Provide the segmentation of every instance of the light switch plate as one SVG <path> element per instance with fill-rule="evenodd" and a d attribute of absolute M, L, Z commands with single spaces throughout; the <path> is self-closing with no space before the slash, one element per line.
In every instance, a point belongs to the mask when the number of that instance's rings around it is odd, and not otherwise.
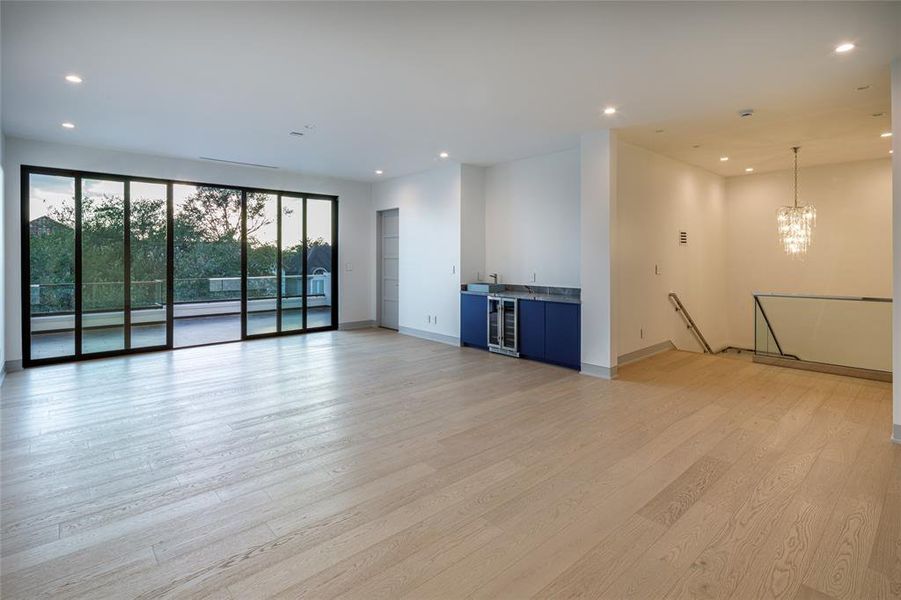
<path fill-rule="evenodd" d="M 353 267 L 352 263 L 349 262 L 345 264 L 345 270 L 348 271 L 353 271 Z"/>

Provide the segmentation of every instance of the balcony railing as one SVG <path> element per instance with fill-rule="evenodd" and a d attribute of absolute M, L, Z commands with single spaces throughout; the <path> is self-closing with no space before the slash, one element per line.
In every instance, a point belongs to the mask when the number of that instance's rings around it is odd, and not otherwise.
<path fill-rule="evenodd" d="M 241 277 L 213 277 L 208 278 L 183 278 L 174 280 L 174 303 L 178 304 L 241 301 Z M 30 303 L 32 315 L 43 314 L 62 314 L 74 312 L 74 283 L 56 284 L 38 284 L 30 285 Z M 85 311 L 123 309 L 124 282 L 88 282 L 83 285 L 82 302 Z M 166 280 L 131 281 L 131 309 L 158 308 L 166 305 Z M 307 296 L 310 303 L 318 301 L 323 304 L 329 304 L 331 295 L 331 273 L 307 275 Z M 272 275 L 247 278 L 248 300 L 268 298 L 275 298 L 278 294 L 277 278 Z M 281 294 L 283 298 L 301 298 L 303 290 L 302 275 L 287 275 L 282 277 Z"/>
<path fill-rule="evenodd" d="M 892 298 L 780 294 L 776 293 L 755 293 L 754 297 L 755 309 L 755 360 L 860 376 L 883 380 L 890 380 L 892 368 Z"/>

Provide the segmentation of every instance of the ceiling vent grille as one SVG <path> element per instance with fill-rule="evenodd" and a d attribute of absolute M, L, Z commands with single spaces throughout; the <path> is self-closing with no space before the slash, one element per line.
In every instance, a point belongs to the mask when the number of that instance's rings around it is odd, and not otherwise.
<path fill-rule="evenodd" d="M 247 166 L 260 168 L 271 169 L 278 169 L 278 166 L 269 165 L 247 162 L 217 158 L 212 157 L 200 156 L 199 159 L 209 161 L 243 166 Z"/>
<path fill-rule="evenodd" d="M 682 245 L 687 245 L 688 241 L 688 235 L 686 231 L 680 231 L 679 234 L 679 244 Z"/>

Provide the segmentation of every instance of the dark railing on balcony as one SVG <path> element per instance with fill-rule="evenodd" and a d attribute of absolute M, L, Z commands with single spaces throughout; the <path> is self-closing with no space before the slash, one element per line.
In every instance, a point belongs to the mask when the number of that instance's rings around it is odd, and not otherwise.
<path fill-rule="evenodd" d="M 241 277 L 213 277 L 209 278 L 187 278 L 174 280 L 174 304 L 201 304 L 241 300 Z M 39 284 L 30 286 L 31 316 L 71 314 L 74 310 L 74 284 Z M 123 310 L 124 282 L 91 282 L 83 284 L 82 301 L 86 312 Z M 133 310 L 159 308 L 166 305 L 166 282 L 162 280 L 131 281 L 131 305 Z M 311 304 L 328 305 L 330 298 L 330 273 L 311 275 L 307 276 L 307 297 Z M 278 293 L 277 277 L 273 276 L 248 277 L 247 291 L 249 300 L 275 298 Z M 287 275 L 282 277 L 281 293 L 283 298 L 301 297 L 303 293 L 301 275 Z"/>

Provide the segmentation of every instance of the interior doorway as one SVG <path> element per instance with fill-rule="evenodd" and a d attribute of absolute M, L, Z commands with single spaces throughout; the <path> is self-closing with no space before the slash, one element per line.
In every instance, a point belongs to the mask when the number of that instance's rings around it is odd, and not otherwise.
<path fill-rule="evenodd" d="M 392 209 L 378 212 L 377 232 L 378 246 L 378 320 L 379 326 L 397 331 L 399 319 L 398 315 L 399 303 L 399 209 Z"/>

